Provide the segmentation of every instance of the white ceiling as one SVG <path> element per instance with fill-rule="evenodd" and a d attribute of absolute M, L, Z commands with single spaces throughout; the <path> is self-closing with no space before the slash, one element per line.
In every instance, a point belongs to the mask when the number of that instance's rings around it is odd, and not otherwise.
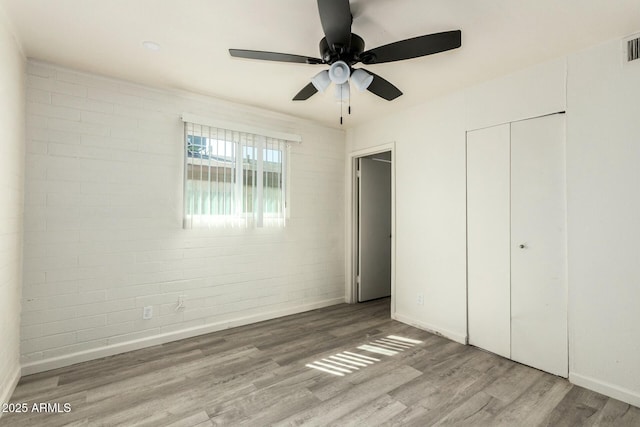
<path fill-rule="evenodd" d="M 338 128 L 340 107 L 334 100 L 332 91 L 314 95 L 309 101 L 294 102 L 290 99 L 324 66 L 254 61 L 230 58 L 228 48 L 275 51 L 318 57 L 318 43 L 323 35 L 314 0 L 0 0 L 15 28 L 28 56 L 69 67 L 158 87 L 174 88 L 213 96 L 314 120 Z M 424 34 L 455 29 L 462 29 L 464 43 L 461 49 L 418 59 L 366 67 L 400 87 L 405 94 L 393 102 L 385 101 L 368 92 L 352 94 L 352 115 L 345 118 L 345 128 L 371 120 L 419 103 L 429 98 L 606 40 L 624 37 L 640 30 L 640 0 L 351 0 L 354 17 L 352 30 L 364 38 L 369 48 Z M 141 47 L 144 40 L 153 40 L 163 47 L 154 53 Z"/>

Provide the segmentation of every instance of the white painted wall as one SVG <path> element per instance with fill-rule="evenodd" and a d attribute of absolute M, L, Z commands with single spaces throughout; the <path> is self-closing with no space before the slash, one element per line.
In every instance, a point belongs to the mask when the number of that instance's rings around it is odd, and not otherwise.
<path fill-rule="evenodd" d="M 348 152 L 395 141 L 396 185 L 396 270 L 395 317 L 400 320 L 442 333 L 459 341 L 464 341 L 466 333 L 465 240 L 465 175 L 463 114 L 455 114 L 464 108 L 462 96 L 454 95 L 435 103 L 429 103 L 379 121 L 348 131 Z M 417 306 L 416 299 L 418 292 L 424 293 L 425 306 Z"/>
<path fill-rule="evenodd" d="M 566 58 L 560 58 L 555 60 L 543 63 L 469 88 L 463 92 L 466 100 L 465 117 L 465 126 L 467 130 L 477 129 L 539 116 L 564 110 L 566 106 Z"/>
<path fill-rule="evenodd" d="M 344 301 L 344 133 L 294 118 L 199 96 L 155 90 L 123 82 L 30 62 L 27 71 L 28 121 L 23 309 L 22 324 L 22 358 L 25 373 L 34 372 L 130 349 Z M 182 191 L 183 133 L 180 115 L 184 112 L 302 135 L 303 143 L 292 147 L 291 168 L 291 218 L 285 229 L 213 230 L 182 230 Z M 142 320 L 142 306 L 153 305 L 154 319 Z M 173 311 L 180 294 L 187 295 L 185 311 Z"/>
<path fill-rule="evenodd" d="M 435 331 L 458 341 L 464 341 L 467 335 L 466 314 L 465 169 L 465 131 L 560 111 L 567 109 L 567 155 L 570 377 L 576 383 L 640 406 L 640 311 L 637 306 L 640 299 L 640 252 L 637 245 L 640 240 L 640 147 L 638 143 L 640 132 L 640 63 L 624 69 L 620 41 L 614 41 L 512 74 L 412 108 L 401 113 L 349 130 L 347 134 L 347 153 L 392 141 L 396 142 L 397 211 L 396 316 L 399 320 Z M 417 292 L 425 292 L 425 306 L 416 305 Z M 350 278 L 350 262 L 346 274 Z"/>
<path fill-rule="evenodd" d="M 567 152 L 568 192 L 570 365 L 572 381 L 640 406 L 640 112 L 640 60 L 623 67 L 620 41 L 614 41 L 569 56 Z"/>
<path fill-rule="evenodd" d="M 466 275 L 466 176 L 465 145 L 466 131 L 557 111 L 564 110 L 565 60 L 556 60 L 417 106 L 398 114 L 349 130 L 347 134 L 347 153 L 392 141 L 396 142 L 396 312 L 397 319 L 444 335 L 459 342 L 465 342 L 467 338 Z M 424 293 L 424 306 L 417 305 L 417 293 Z M 511 108 L 505 107 L 505 103 L 512 104 Z"/>
<path fill-rule="evenodd" d="M 0 403 L 7 402 L 20 376 L 20 350 L 19 327 L 20 321 L 22 270 L 23 200 L 24 170 L 24 60 L 20 46 L 10 31 L 10 26 L 2 9 L 0 7 Z"/>

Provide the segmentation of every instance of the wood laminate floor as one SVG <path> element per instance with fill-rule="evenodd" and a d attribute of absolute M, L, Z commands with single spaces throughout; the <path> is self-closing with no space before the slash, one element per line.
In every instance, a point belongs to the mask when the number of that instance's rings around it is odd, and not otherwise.
<path fill-rule="evenodd" d="M 0 420 L 0 426 L 95 426 L 134 425 L 188 427 L 192 426 L 337 425 L 367 426 L 382 425 L 422 426 L 441 425 L 484 426 L 640 426 L 640 409 L 569 383 L 565 380 L 471 347 L 462 345 L 389 319 L 389 299 L 364 304 L 340 305 L 126 353 L 22 378 L 12 398 L 12 402 L 71 404 L 71 413 L 48 413 L 5 414 Z M 390 335 L 421 341 L 392 355 L 383 355 L 358 348 Z M 346 352 L 380 359 L 364 366 L 346 363 L 335 365 L 321 360 L 341 361 L 330 356 Z M 305 366 L 316 362 L 342 367 L 352 372 L 339 376 Z"/>

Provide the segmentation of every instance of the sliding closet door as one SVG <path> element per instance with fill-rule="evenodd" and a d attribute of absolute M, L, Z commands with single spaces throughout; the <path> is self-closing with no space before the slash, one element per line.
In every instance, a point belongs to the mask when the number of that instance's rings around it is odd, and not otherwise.
<path fill-rule="evenodd" d="M 557 114 L 540 118 L 513 123 L 511 129 L 511 345 L 511 356 L 514 360 L 563 377 L 568 376 L 567 301 L 565 161 L 564 115 Z"/>
<path fill-rule="evenodd" d="M 510 178 L 510 128 L 507 124 L 467 133 L 467 162 L 468 260 L 468 323 L 470 344 L 509 358 L 510 354 Z"/>

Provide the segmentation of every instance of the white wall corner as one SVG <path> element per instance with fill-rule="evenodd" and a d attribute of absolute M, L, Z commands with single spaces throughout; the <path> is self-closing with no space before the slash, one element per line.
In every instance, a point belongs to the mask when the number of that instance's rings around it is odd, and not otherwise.
<path fill-rule="evenodd" d="M 20 366 L 16 366 L 13 374 L 10 378 L 10 380 L 0 391 L 0 404 L 7 403 L 9 402 L 18 383 L 22 375 L 22 372 Z M 0 411 L 0 419 L 2 416 L 2 411 Z"/>
<path fill-rule="evenodd" d="M 16 30 L 15 26 L 12 21 L 7 14 L 1 3 L 0 5 L 0 21 L 7 30 L 13 39 L 24 61 L 26 61 L 27 57 L 25 53 L 24 48 Z"/>

